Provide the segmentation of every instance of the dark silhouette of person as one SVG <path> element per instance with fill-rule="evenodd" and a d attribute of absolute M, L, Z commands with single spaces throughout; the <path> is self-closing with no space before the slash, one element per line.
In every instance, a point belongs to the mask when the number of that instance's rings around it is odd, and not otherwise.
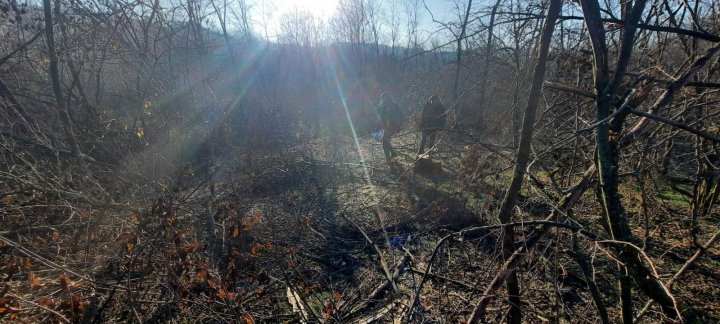
<path fill-rule="evenodd" d="M 381 132 L 381 140 L 385 158 L 389 161 L 397 156 L 397 154 L 390 142 L 391 138 L 400 131 L 402 120 L 401 110 L 399 104 L 392 99 L 387 93 L 383 93 L 377 106 L 376 111 L 379 118 L 379 123 L 375 130 L 375 133 Z"/>
<path fill-rule="evenodd" d="M 438 95 L 432 95 L 426 102 L 423 107 L 420 121 L 421 135 L 421 140 L 419 148 L 418 155 L 422 155 L 426 145 L 432 148 L 436 139 L 436 132 L 444 126 L 446 121 L 446 111 L 441 99 Z"/>

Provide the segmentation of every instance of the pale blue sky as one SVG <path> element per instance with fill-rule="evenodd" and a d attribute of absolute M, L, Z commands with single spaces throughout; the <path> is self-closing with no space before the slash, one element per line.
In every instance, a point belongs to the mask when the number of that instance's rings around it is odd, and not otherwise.
<path fill-rule="evenodd" d="M 280 17 L 296 8 L 309 11 L 315 16 L 327 22 L 334 13 L 338 5 L 338 0 L 247 0 L 252 8 L 251 15 L 257 33 L 264 36 L 266 27 L 268 35 L 272 38 L 278 33 Z M 432 11 L 436 20 L 446 21 L 456 19 L 458 15 L 456 3 L 463 7 L 468 0 L 375 0 L 381 6 L 383 15 L 389 16 L 394 2 L 397 13 L 400 18 L 400 25 L 401 29 L 405 27 L 406 3 L 417 2 L 419 10 L 419 23 L 420 38 L 428 38 L 430 33 L 438 29 L 438 25 L 433 23 L 430 15 L 424 5 Z M 485 5 L 486 0 L 474 0 L 473 7 Z M 401 35 L 405 34 L 401 31 Z"/>

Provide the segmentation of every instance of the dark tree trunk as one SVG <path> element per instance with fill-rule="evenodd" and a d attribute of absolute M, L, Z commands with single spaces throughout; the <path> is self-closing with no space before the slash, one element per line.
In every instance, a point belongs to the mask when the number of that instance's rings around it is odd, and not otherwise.
<path fill-rule="evenodd" d="M 521 189 L 530 156 L 530 150 L 537 108 L 545 77 L 547 60 L 554 27 L 563 3 L 559 0 L 551 0 L 541 38 L 541 44 L 534 70 L 533 79 L 526 108 L 525 107 L 521 136 L 513 175 L 510 186 L 505 194 L 498 218 L 501 224 L 511 222 L 512 214 L 518 195 Z M 508 323 L 521 323 L 522 319 L 520 292 L 516 270 L 511 270 L 507 279 L 507 287 L 511 308 Z M 506 227 L 504 231 L 503 248 L 503 257 L 507 261 L 516 249 L 514 241 L 515 233 L 513 227 Z M 469 323 L 477 323 L 482 315 L 476 307 L 470 318 Z"/>
<path fill-rule="evenodd" d="M 489 72 L 490 67 L 491 63 L 493 40 L 493 36 L 495 21 L 496 14 L 500 4 L 501 4 L 502 0 L 498 0 L 493 7 L 491 12 L 489 24 L 488 29 L 488 33 L 487 46 L 486 48 L 484 65 L 481 79 L 479 104 L 481 108 L 478 111 L 477 116 L 478 120 L 478 124 L 482 124 L 483 109 L 488 106 L 485 103 Z"/>
<path fill-rule="evenodd" d="M 459 82 L 461 66 L 462 50 L 462 42 L 465 37 L 467 25 L 472 4 L 472 0 L 469 0 L 467 6 L 463 22 L 461 28 L 461 32 L 457 39 L 457 45 L 456 66 L 453 85 L 453 99 L 457 101 L 459 89 Z"/>
<path fill-rule="evenodd" d="M 72 129 L 72 122 L 69 109 L 64 103 L 64 97 L 62 93 L 59 68 L 54 36 L 53 17 L 53 10 L 51 0 L 43 0 L 43 4 L 45 23 L 45 36 L 49 59 L 49 73 L 56 105 L 56 107 L 61 111 L 61 119 L 69 135 L 72 146 L 73 153 L 78 154 L 80 153 L 80 149 Z"/>

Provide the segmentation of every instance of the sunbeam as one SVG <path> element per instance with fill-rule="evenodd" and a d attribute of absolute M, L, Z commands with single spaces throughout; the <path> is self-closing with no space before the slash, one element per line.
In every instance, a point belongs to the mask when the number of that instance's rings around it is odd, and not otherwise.
<path fill-rule="evenodd" d="M 336 86 L 339 98 L 344 109 L 345 113 L 353 138 L 355 147 L 357 152 L 360 159 L 361 166 L 362 166 L 367 183 L 373 188 L 373 193 L 375 192 L 370 176 L 366 163 L 364 156 L 361 150 L 358 138 L 352 119 L 351 115 L 347 106 L 346 98 L 343 90 L 339 80 L 337 76 L 337 71 L 334 58 L 328 51 L 329 65 L 330 71 Z"/>

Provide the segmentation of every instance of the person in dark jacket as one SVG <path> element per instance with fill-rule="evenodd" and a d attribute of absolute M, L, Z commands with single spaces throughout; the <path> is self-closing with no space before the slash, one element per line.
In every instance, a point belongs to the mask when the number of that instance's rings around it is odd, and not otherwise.
<path fill-rule="evenodd" d="M 402 120 L 401 110 L 399 104 L 392 99 L 387 93 L 383 93 L 377 106 L 376 111 L 379 118 L 379 123 L 374 133 L 381 139 L 385 157 L 389 161 L 398 155 L 390 143 L 390 139 L 400 131 Z"/>
<path fill-rule="evenodd" d="M 421 140 L 419 148 L 418 155 L 422 155 L 426 145 L 431 148 L 434 144 L 437 131 L 443 127 L 444 127 L 446 120 L 446 111 L 441 99 L 438 95 L 432 95 L 423 106 L 420 123 L 421 135 Z"/>

